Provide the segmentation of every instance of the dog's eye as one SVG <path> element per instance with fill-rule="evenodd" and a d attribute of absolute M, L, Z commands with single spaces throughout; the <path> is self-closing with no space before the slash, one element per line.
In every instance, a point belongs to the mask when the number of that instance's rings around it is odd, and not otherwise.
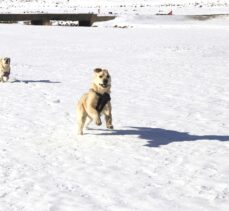
<path fill-rule="evenodd" d="M 101 75 L 98 77 L 102 78 L 104 76 Z"/>
<path fill-rule="evenodd" d="M 108 78 L 110 78 L 109 74 L 107 77 Z"/>

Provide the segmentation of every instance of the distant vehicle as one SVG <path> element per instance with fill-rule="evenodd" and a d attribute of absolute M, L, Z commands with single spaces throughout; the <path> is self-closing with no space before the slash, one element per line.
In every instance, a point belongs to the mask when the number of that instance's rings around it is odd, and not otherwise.
<path fill-rule="evenodd" d="M 158 13 L 155 14 L 158 15 L 173 15 L 172 9 L 170 12 L 166 13 L 164 11 L 160 10 L 159 9 Z"/>

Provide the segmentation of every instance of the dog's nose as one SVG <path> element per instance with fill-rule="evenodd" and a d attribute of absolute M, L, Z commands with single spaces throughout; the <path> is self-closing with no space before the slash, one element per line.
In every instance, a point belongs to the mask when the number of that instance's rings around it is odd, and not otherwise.
<path fill-rule="evenodd" d="M 108 82 L 107 78 L 106 80 L 105 78 L 103 81 L 104 84 L 107 84 Z"/>

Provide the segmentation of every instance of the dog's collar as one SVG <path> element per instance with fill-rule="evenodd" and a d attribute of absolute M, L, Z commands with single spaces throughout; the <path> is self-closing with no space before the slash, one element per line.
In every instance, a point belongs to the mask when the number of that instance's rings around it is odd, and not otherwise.
<path fill-rule="evenodd" d="M 97 96 L 102 97 L 104 95 L 97 92 L 93 89 L 90 89 L 90 91 L 94 92 Z"/>
<path fill-rule="evenodd" d="M 90 90 L 93 91 L 99 98 L 97 103 L 96 110 L 100 113 L 103 109 L 106 104 L 111 100 L 110 94 L 106 92 L 103 94 L 101 94 L 92 89 Z"/>

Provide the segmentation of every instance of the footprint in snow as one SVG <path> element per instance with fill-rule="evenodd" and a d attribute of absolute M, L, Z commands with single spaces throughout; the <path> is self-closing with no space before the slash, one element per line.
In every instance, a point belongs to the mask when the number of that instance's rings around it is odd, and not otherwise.
<path fill-rule="evenodd" d="M 58 100 L 54 100 L 53 103 L 57 103 L 57 104 L 61 102 L 60 99 L 56 99 Z"/>

